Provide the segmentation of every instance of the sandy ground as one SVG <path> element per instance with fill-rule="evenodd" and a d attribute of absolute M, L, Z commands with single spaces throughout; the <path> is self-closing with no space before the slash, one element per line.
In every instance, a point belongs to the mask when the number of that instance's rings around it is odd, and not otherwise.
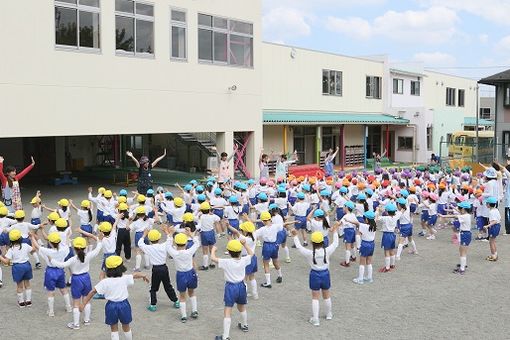
<path fill-rule="evenodd" d="M 345 252 L 339 247 L 331 259 L 331 271 L 334 320 L 328 321 L 323 320 L 324 310 L 321 309 L 321 327 L 314 327 L 307 322 L 311 313 L 310 292 L 308 288 L 309 267 L 297 252 L 291 248 L 292 263 L 283 265 L 284 280 L 282 284 L 273 283 L 273 289 L 259 288 L 260 297 L 259 301 L 249 301 L 248 312 L 250 331 L 243 334 L 236 327 L 240 315 L 233 313 L 231 339 L 257 339 L 301 339 L 313 337 L 317 339 L 459 339 L 509 339 L 508 328 L 504 322 L 510 318 L 510 295 L 505 293 L 510 282 L 509 237 L 503 236 L 498 239 L 500 260 L 492 264 L 484 259 L 489 253 L 488 243 L 473 241 L 468 254 L 468 270 L 463 277 L 451 272 L 458 260 L 458 248 L 450 243 L 451 232 L 442 229 L 434 242 L 417 237 L 418 255 L 408 255 L 406 251 L 394 272 L 382 274 L 375 271 L 383 264 L 382 251 L 378 247 L 374 259 L 374 283 L 357 286 L 352 281 L 358 270 L 357 265 L 346 268 L 338 266 Z M 222 332 L 223 302 L 223 272 L 215 268 L 207 272 L 199 272 L 199 287 L 197 291 L 200 316 L 197 320 L 190 320 L 185 324 L 180 323 L 180 312 L 173 308 L 161 286 L 157 313 L 147 312 L 148 286 L 140 280 L 130 290 L 130 301 L 133 308 L 133 333 L 135 338 L 155 339 L 160 338 L 211 339 Z M 55 302 L 56 316 L 50 319 L 46 314 L 47 301 L 42 283 L 44 270 L 34 270 L 33 291 L 33 307 L 20 310 L 16 305 L 15 288 L 9 268 L 4 267 L 4 286 L 0 291 L 0 334 L 14 338 L 51 339 L 69 337 L 76 339 L 109 339 L 109 329 L 104 323 L 104 301 L 93 301 L 92 310 L 93 325 L 72 331 L 65 327 L 71 319 L 71 314 L 65 313 L 63 301 L 58 294 Z M 69 197 L 77 202 L 86 197 L 86 185 L 58 187 L 41 186 L 45 203 L 51 207 L 61 197 Z M 22 188 L 25 203 L 27 203 L 37 188 L 31 186 Z M 90 268 L 94 283 L 97 281 L 100 262 L 98 258 Z M 175 282 L 175 270 L 171 260 L 168 260 L 172 282 Z M 259 262 L 258 283 L 262 282 L 264 276 Z M 220 249 L 225 245 L 225 239 L 219 239 Z M 380 233 L 376 241 L 380 245 Z M 273 270 L 273 281 L 277 277 Z M 197 259 L 201 261 L 200 250 Z M 28 214 L 30 207 L 26 204 Z"/>

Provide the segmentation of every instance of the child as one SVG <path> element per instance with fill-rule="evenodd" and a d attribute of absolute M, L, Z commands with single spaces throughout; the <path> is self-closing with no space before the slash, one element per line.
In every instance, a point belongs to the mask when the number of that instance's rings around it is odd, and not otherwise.
<path fill-rule="evenodd" d="M 117 229 L 117 235 L 116 248 L 115 253 L 120 257 L 121 253 L 123 247 L 125 260 L 129 262 L 131 258 L 131 241 L 130 234 L 128 205 L 125 203 L 120 203 L 118 206 L 118 214 L 115 222 Z"/>
<path fill-rule="evenodd" d="M 180 233 L 174 236 L 173 239 L 176 245 L 176 249 L 172 247 L 172 236 L 174 231 L 173 229 L 163 228 L 168 238 L 167 245 L 167 251 L 173 259 L 176 269 L 176 281 L 177 289 L 179 292 L 179 298 L 181 317 L 181 322 L 185 323 L 187 321 L 186 296 L 188 296 L 191 304 L 191 318 L 195 319 L 198 318 L 197 298 L 195 292 L 198 286 L 198 278 L 193 265 L 193 256 L 200 247 L 199 237 L 194 235 L 194 232 L 190 230 L 186 230 L 186 233 Z M 193 245 L 189 248 L 187 248 L 188 240 L 189 237 L 193 237 Z"/>
<path fill-rule="evenodd" d="M 107 302 L 105 306 L 105 324 L 109 325 L 111 330 L 111 340 L 119 340 L 118 323 L 120 322 L 126 339 L 132 340 L 132 333 L 129 325 L 132 320 L 132 316 L 131 307 L 128 300 L 128 287 L 134 285 L 134 279 L 141 278 L 148 284 L 149 280 L 145 274 L 139 273 L 135 273 L 132 275 L 122 275 L 126 270 L 121 257 L 115 255 L 107 258 L 105 263 L 106 267 L 106 272 L 107 278 L 98 283 L 85 298 L 80 306 L 80 311 L 85 309 L 93 295 L 97 293 L 105 296 Z"/>
<path fill-rule="evenodd" d="M 209 255 L 212 250 L 212 247 L 216 244 L 216 240 L 215 227 L 220 221 L 220 217 L 212 213 L 211 207 L 208 202 L 203 202 L 200 206 L 200 210 L 201 214 L 199 218 L 199 222 L 200 236 L 201 243 L 203 256 L 203 263 L 199 270 L 206 270 L 215 268 L 215 265 L 213 263 L 209 264 Z"/>
<path fill-rule="evenodd" d="M 376 214 L 372 211 L 366 211 L 363 216 L 364 220 L 362 223 L 358 222 L 357 224 L 353 221 L 352 222 L 357 225 L 357 231 L 361 235 L 360 256 L 360 261 L 358 277 L 353 279 L 353 282 L 357 284 L 364 284 L 364 282 L 373 283 L 373 278 L 372 259 L 375 247 L 375 237 L 377 229 L 375 219 Z M 365 268 L 367 270 L 367 274 L 365 278 Z"/>
<path fill-rule="evenodd" d="M 470 244 L 472 239 L 471 228 L 471 219 L 472 206 L 468 201 L 463 201 L 458 204 L 459 211 L 459 215 L 443 215 L 442 218 L 456 218 L 458 225 L 460 233 L 459 251 L 460 263 L 454 270 L 453 272 L 464 276 L 465 271 L 467 267 L 467 256 L 468 248 Z"/>
<path fill-rule="evenodd" d="M 231 259 L 220 259 L 216 257 L 216 247 L 212 247 L 211 260 L 217 263 L 219 268 L 224 270 L 225 285 L 224 296 L 224 302 L 225 306 L 224 311 L 223 330 L 223 334 L 214 338 L 217 340 L 224 340 L 229 339 L 231 320 L 231 312 L 235 303 L 242 317 L 242 322 L 238 323 L 238 327 L 244 332 L 248 332 L 247 313 L 246 309 L 247 297 L 246 286 L 244 282 L 245 272 L 245 268 L 250 264 L 253 253 L 252 249 L 247 246 L 245 241 L 232 240 L 227 243 L 227 249 L 230 253 Z M 243 257 L 241 255 L 243 246 L 248 255 Z"/>
<path fill-rule="evenodd" d="M 426 225 L 429 235 L 426 239 L 431 240 L 435 240 L 435 236 L 436 232 L 435 228 L 434 228 L 437 221 L 437 206 L 436 202 L 438 199 L 438 195 L 434 193 L 431 193 L 428 198 L 428 201 L 423 201 L 423 205 L 428 208 L 428 220 Z"/>
<path fill-rule="evenodd" d="M 242 213 L 242 209 L 239 204 L 238 198 L 235 196 L 230 196 L 229 201 L 230 205 L 226 206 L 224 210 L 224 218 L 227 220 L 229 225 L 234 228 L 234 229 L 239 230 L 239 222 L 240 214 Z M 227 231 L 227 235 L 228 239 L 229 240 L 233 238 L 231 237 L 232 233 L 229 228 Z"/>
<path fill-rule="evenodd" d="M 151 230 L 154 220 L 149 218 L 146 213 L 146 209 L 145 206 L 141 205 L 135 209 L 135 219 L 128 228 L 135 230 L 135 250 L 136 254 L 135 261 L 135 271 L 140 271 L 140 269 L 142 258 L 142 250 L 138 247 L 138 242 L 140 239 L 144 239 L 143 235 L 145 230 Z M 145 269 L 149 268 L 150 263 L 148 255 L 144 255 L 145 265 Z"/>
<path fill-rule="evenodd" d="M 1 185 L 3 202 L 8 209 L 10 213 L 14 213 L 17 210 L 23 209 L 22 205 L 19 181 L 27 174 L 32 170 L 35 164 L 35 161 L 33 157 L 31 157 L 31 164 L 29 165 L 18 174 L 15 167 L 11 166 L 6 166 L 4 170 L 4 158 L 0 155 L 0 181 Z"/>
<path fill-rule="evenodd" d="M 33 277 L 32 268 L 29 261 L 29 254 L 35 252 L 35 249 L 31 247 L 28 243 L 23 242 L 21 230 L 14 229 L 9 232 L 10 247 L 5 255 L 5 256 L 0 255 L 0 260 L 5 264 L 12 263 L 12 277 L 17 286 L 16 290 L 17 294 L 19 308 L 30 307 L 32 306 L 32 292 L 30 284 L 30 281 Z"/>
<path fill-rule="evenodd" d="M 12 230 L 16 229 L 20 231 L 22 236 L 21 241 L 23 243 L 25 243 L 31 246 L 31 240 L 29 236 L 30 231 L 39 229 L 41 225 L 34 225 L 28 222 L 24 222 L 25 216 L 25 212 L 22 210 L 17 210 L 14 214 L 14 218 L 18 222 L 4 229 L 8 232 L 12 231 Z M 35 260 L 36 261 L 35 266 L 36 270 L 41 268 L 40 260 L 38 255 L 35 250 L 31 253 Z"/>
<path fill-rule="evenodd" d="M 31 224 L 32 224 L 36 225 L 41 224 L 41 220 L 43 209 L 42 210 L 41 200 L 39 196 L 41 192 L 37 192 L 36 196 L 32 198 L 31 202 L 29 203 L 31 204 L 33 208 L 31 212 Z"/>
<path fill-rule="evenodd" d="M 289 249 L 286 243 L 287 239 L 287 229 L 283 229 L 278 232 L 276 242 L 280 247 L 283 251 L 285 255 L 285 263 L 291 263 L 291 261 Z M 282 212 L 276 203 L 269 204 L 269 211 L 272 217 L 271 219 L 273 224 L 284 224 L 284 219 Z"/>
<path fill-rule="evenodd" d="M 343 241 L 345 245 L 345 260 L 340 263 L 341 266 L 346 267 L 350 267 L 350 263 L 351 261 L 355 262 L 356 258 L 357 257 L 351 256 L 351 251 L 354 251 L 353 246 L 356 242 L 355 229 L 355 225 L 351 222 L 357 219 L 353 212 L 355 209 L 355 204 L 351 201 L 347 201 L 344 205 L 344 215 L 340 221 L 343 226 L 344 237 Z"/>
<path fill-rule="evenodd" d="M 103 235 L 102 242 L 103 255 L 103 259 L 99 276 L 99 280 L 103 280 L 105 278 L 106 272 L 105 262 L 107 258 L 111 256 L 116 254 L 115 252 L 116 248 L 117 236 L 116 225 L 112 225 L 109 221 L 104 221 L 99 224 L 98 228 L 99 232 Z M 94 299 L 104 299 L 104 296 L 98 294 L 94 295 Z M 89 234 L 89 236 L 94 236 Z"/>
<path fill-rule="evenodd" d="M 294 216 L 295 223 L 295 227 L 298 231 L 302 238 L 304 247 L 308 246 L 306 229 L 307 225 L 307 219 L 308 211 L 310 208 L 310 203 L 305 201 L 305 194 L 302 192 L 298 192 L 297 197 L 298 201 L 292 207 L 289 202 L 289 208 L 292 212 Z M 295 248 L 295 246 L 292 247 Z"/>
<path fill-rule="evenodd" d="M 429 207 L 424 204 L 420 204 L 421 210 L 420 220 L 422 229 L 419 234 L 419 236 L 425 236 L 427 231 L 427 226 L 429 218 L 429 212 L 428 208 Z M 429 192 L 427 191 L 423 191 L 421 195 L 422 197 L 423 202 L 429 199 Z"/>
<path fill-rule="evenodd" d="M 10 245 L 9 236 L 7 230 L 7 228 L 16 223 L 16 220 L 6 217 L 9 213 L 7 207 L 1 205 L 0 210 L 0 254 L 5 252 L 5 248 Z M 0 265 L 0 289 L 3 285 L 3 273 Z"/>
<path fill-rule="evenodd" d="M 161 238 L 161 233 L 157 230 L 153 229 L 151 230 L 145 229 L 144 232 L 143 237 L 139 239 L 137 245 L 149 258 L 152 265 L 152 272 L 150 294 L 150 304 L 146 309 L 154 313 L 157 309 L 157 298 L 156 294 L 159 289 L 160 284 L 163 283 L 163 286 L 168 297 L 174 304 L 175 309 L 180 307 L 174 288 L 171 283 L 168 270 L 166 263 L 167 253 L 167 249 L 171 246 L 171 242 L 163 243 L 158 243 Z M 148 238 L 150 244 L 148 245 L 144 243 L 144 238 Z"/>
<path fill-rule="evenodd" d="M 398 218 L 398 226 L 400 233 L 399 243 L 396 255 L 396 260 L 400 261 L 401 256 L 406 240 L 411 244 L 410 254 L 418 254 L 416 247 L 416 243 L 412 237 L 413 227 L 410 210 L 408 206 L 405 198 L 401 197 L 396 200 L 398 212 L 397 214 Z"/>
<path fill-rule="evenodd" d="M 48 309 L 47 314 L 51 317 L 55 317 L 54 308 L 54 303 L 55 289 L 58 287 L 64 299 L 66 310 L 68 313 L 72 312 L 69 293 L 66 287 L 65 271 L 62 268 L 52 267 L 49 259 L 53 259 L 64 262 L 69 253 L 69 248 L 65 245 L 60 244 L 62 240 L 59 232 L 53 232 L 48 235 L 48 241 L 51 247 L 52 248 L 40 247 L 33 236 L 32 243 L 34 248 L 39 251 L 40 254 L 48 265 L 45 271 L 44 286 L 48 293 Z"/>
<path fill-rule="evenodd" d="M 104 212 L 105 208 L 103 205 L 103 200 L 101 200 L 106 189 L 103 187 L 98 188 L 98 193 L 96 197 L 92 197 L 92 187 L 88 187 L 88 200 L 92 202 L 96 205 L 97 210 L 96 215 L 96 223 L 99 223 L 103 222 L 104 218 Z"/>
<path fill-rule="evenodd" d="M 162 208 L 166 215 L 171 215 L 170 221 L 171 220 L 173 225 L 175 226 L 182 223 L 182 217 L 186 211 L 186 207 L 185 202 L 181 197 L 177 197 L 173 200 L 173 204 L 168 204 L 162 205 Z"/>
<path fill-rule="evenodd" d="M 80 230 L 84 231 L 90 234 L 94 233 L 93 232 L 92 223 L 93 218 L 91 209 L 91 202 L 88 200 L 82 200 L 80 205 L 80 209 L 76 207 L 74 203 L 71 200 L 70 203 L 71 207 L 75 209 L 79 218 L 80 222 Z M 92 246 L 90 242 L 93 238 L 89 238 L 89 251 L 92 250 Z"/>
<path fill-rule="evenodd" d="M 70 268 L 72 273 L 71 284 L 71 293 L 73 300 L 73 321 L 67 324 L 67 327 L 74 330 L 80 329 L 80 311 L 84 313 L 84 325 L 90 325 L 91 305 L 87 302 L 80 306 L 81 300 L 85 298 L 92 288 L 89 272 L 90 264 L 91 260 L 98 255 L 102 247 L 101 239 L 104 236 L 100 235 L 95 249 L 85 254 L 85 250 L 87 247 L 86 239 L 82 237 L 78 237 L 73 240 L 74 256 L 64 262 L 59 261 L 55 259 L 51 259 L 51 265 L 60 268 Z"/>
<path fill-rule="evenodd" d="M 498 199 L 493 196 L 486 198 L 486 203 L 489 209 L 489 223 L 483 227 L 487 230 L 489 237 L 489 243 L 490 247 L 491 255 L 485 259 L 492 262 L 498 261 L 498 257 L 496 245 L 496 238 L 499 234 L 501 226 L 500 224 L 501 220 L 501 216 L 499 211 L 497 207 Z"/>
<path fill-rule="evenodd" d="M 395 268 L 395 239 L 396 241 L 395 231 L 397 224 L 398 217 L 396 216 L 396 212 L 397 208 L 395 204 L 391 203 L 385 205 L 386 216 L 381 215 L 381 207 L 379 207 L 377 211 L 375 221 L 381 223 L 382 227 L 383 235 L 381 243 L 381 247 L 384 248 L 385 262 L 385 266 L 380 269 L 379 272 L 384 273 L 389 272 L 390 270 Z"/>
<path fill-rule="evenodd" d="M 329 236 L 328 238 L 330 226 L 326 217 L 324 210 L 320 209 L 316 209 L 311 211 L 307 217 L 308 222 L 309 221 L 312 232 L 319 232 L 323 235 L 323 239 L 324 247 L 328 247 L 329 243 Z"/>
<path fill-rule="evenodd" d="M 329 268 L 329 259 L 338 246 L 338 235 L 336 231 L 338 224 L 332 228 L 333 236 L 333 240 L 332 244 L 326 247 L 324 243 L 324 234 L 320 231 L 316 231 L 311 234 L 312 250 L 307 249 L 302 246 L 297 235 L 297 230 L 291 230 L 294 237 L 294 242 L 298 250 L 307 260 L 311 267 L 309 278 L 309 287 L 312 292 L 312 318 L 308 321 L 315 326 L 320 326 L 319 315 L 319 300 L 321 293 L 326 307 L 326 320 L 332 320 L 332 307 L 331 298 L 329 290 L 331 286 Z"/>

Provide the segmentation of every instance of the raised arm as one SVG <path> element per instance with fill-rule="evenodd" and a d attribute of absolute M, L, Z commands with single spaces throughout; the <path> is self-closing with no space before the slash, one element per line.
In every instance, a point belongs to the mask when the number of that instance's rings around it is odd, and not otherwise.
<path fill-rule="evenodd" d="M 16 175 L 16 179 L 19 181 L 20 180 L 25 176 L 32 170 L 35 165 L 35 161 L 33 157 L 31 155 L 31 164 L 29 165 L 19 173 Z"/>
<path fill-rule="evenodd" d="M 166 157 L 167 153 L 166 147 L 164 150 L 164 153 L 159 157 L 154 160 L 151 165 L 152 168 L 156 167 L 159 162 L 165 157 Z"/>
<path fill-rule="evenodd" d="M 138 161 L 133 155 L 131 151 L 126 151 L 126 155 L 132 159 L 138 169 L 140 166 L 140 165 Z"/>

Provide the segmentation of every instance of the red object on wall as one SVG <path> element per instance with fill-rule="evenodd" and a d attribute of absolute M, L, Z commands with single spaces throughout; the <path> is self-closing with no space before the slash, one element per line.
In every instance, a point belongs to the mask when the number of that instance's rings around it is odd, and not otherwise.
<path fill-rule="evenodd" d="M 325 174 L 325 172 L 319 166 L 315 164 L 310 164 L 312 165 L 307 165 L 293 166 L 289 167 L 289 175 L 292 175 L 296 177 L 304 176 L 313 177 L 317 177 L 322 178 Z"/>

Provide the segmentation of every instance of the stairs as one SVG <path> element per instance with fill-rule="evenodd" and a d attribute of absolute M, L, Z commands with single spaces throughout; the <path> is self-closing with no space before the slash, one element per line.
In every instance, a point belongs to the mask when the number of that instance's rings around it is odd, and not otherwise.
<path fill-rule="evenodd" d="M 217 152 L 213 149 L 216 145 L 216 138 L 215 133 L 179 133 L 177 135 L 179 140 L 184 144 L 191 144 L 196 145 L 210 156 L 215 156 Z"/>

